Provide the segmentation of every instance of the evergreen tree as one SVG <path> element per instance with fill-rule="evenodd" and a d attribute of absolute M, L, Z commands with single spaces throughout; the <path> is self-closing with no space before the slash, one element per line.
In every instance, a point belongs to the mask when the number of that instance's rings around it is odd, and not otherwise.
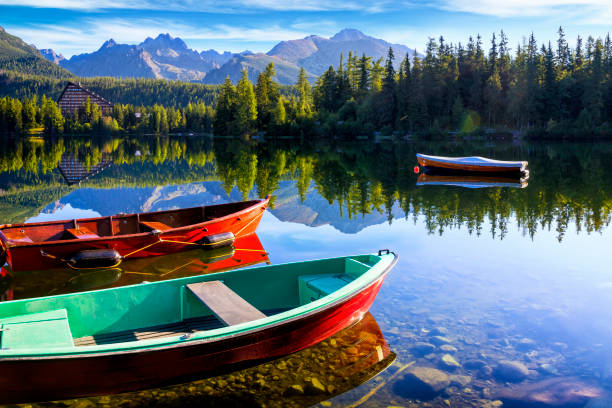
<path fill-rule="evenodd" d="M 249 79 L 247 70 L 246 69 L 242 71 L 242 76 L 236 87 L 236 112 L 232 127 L 233 133 L 244 135 L 251 134 L 255 129 L 257 117 L 257 102 L 253 86 Z"/>
<path fill-rule="evenodd" d="M 391 47 L 389 47 L 387 58 L 385 65 L 385 71 L 382 86 L 382 93 L 381 98 L 382 106 L 384 106 L 383 114 L 384 116 L 380 118 L 382 126 L 390 125 L 394 126 L 396 119 L 396 111 L 397 107 L 396 94 L 396 78 L 395 70 L 393 65 L 394 57 L 393 51 Z"/>
<path fill-rule="evenodd" d="M 276 105 L 280 95 L 278 85 L 273 79 L 276 75 L 274 65 L 272 62 L 267 65 L 265 70 L 258 75 L 255 91 L 257 106 L 257 121 L 259 129 L 265 129 L 270 121 L 272 111 Z"/>
<path fill-rule="evenodd" d="M 224 83 L 221 85 L 217 102 L 213 127 L 216 134 L 223 135 L 228 135 L 230 132 L 230 125 L 235 119 L 237 108 L 237 95 L 235 87 L 229 78 L 229 76 L 227 76 Z"/>

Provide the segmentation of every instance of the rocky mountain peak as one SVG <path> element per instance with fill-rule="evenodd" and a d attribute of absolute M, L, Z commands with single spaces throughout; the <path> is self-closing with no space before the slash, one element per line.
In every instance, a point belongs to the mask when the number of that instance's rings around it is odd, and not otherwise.
<path fill-rule="evenodd" d="M 355 41 L 370 38 L 357 29 L 347 28 L 342 30 L 329 39 L 339 41 Z"/>
<path fill-rule="evenodd" d="M 101 50 L 113 47 L 117 45 L 117 44 L 114 39 L 111 38 L 105 42 L 104 43 L 100 48 L 100 50 Z"/>

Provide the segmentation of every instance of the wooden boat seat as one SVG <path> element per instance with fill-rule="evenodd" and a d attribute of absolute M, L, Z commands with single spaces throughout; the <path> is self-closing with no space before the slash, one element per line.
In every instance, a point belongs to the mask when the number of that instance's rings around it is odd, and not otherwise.
<path fill-rule="evenodd" d="M 1 345 L 2 349 L 17 349 L 38 348 L 43 346 L 50 347 L 70 347 L 74 346 L 72 335 L 69 326 L 66 309 L 59 309 L 46 312 L 36 313 L 17 316 L 0 320 L 1 338 Z"/>
<path fill-rule="evenodd" d="M 151 231 L 155 230 L 162 231 L 166 231 L 171 229 L 173 228 L 163 223 L 154 221 L 140 221 L 139 224 L 151 230 Z"/>
<path fill-rule="evenodd" d="M 211 281 L 185 285 L 189 290 L 212 311 L 215 316 L 227 326 L 230 326 L 264 318 L 267 316 L 257 309 L 241 297 L 220 281 Z"/>
<path fill-rule="evenodd" d="M 65 231 L 69 238 L 82 239 L 100 238 L 99 237 L 99 235 L 98 235 L 92 231 L 85 227 L 81 226 L 79 228 L 67 229 Z"/>
<path fill-rule="evenodd" d="M 347 274 L 339 274 L 324 274 L 302 275 L 298 277 L 298 283 L 300 302 L 301 304 L 305 304 L 311 302 L 328 295 L 343 287 L 354 280 L 354 278 Z"/>
<path fill-rule="evenodd" d="M 12 241 L 22 243 L 31 243 L 34 241 L 28 236 L 27 236 L 23 230 L 4 230 L 2 231 L 5 236 Z"/>

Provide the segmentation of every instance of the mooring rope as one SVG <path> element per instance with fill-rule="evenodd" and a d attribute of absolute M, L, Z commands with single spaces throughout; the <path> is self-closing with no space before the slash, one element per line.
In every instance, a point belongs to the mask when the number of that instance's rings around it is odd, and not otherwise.
<path fill-rule="evenodd" d="M 261 214 L 256 216 L 241 228 L 234 237 L 228 238 L 220 241 L 209 243 L 202 243 L 186 241 L 181 241 L 174 239 L 165 239 L 158 235 L 158 239 L 154 242 L 137 249 L 124 255 L 113 265 L 106 267 L 77 267 L 73 265 L 68 261 L 66 259 L 49 254 L 41 250 L 41 255 L 54 259 L 56 259 L 62 262 L 72 269 L 77 270 L 87 270 L 113 268 L 117 267 L 121 264 L 123 260 L 137 253 L 160 243 L 172 243 L 186 245 L 207 246 L 218 245 L 233 241 L 234 239 L 239 237 L 242 231 L 262 216 L 263 212 Z M 4 245 L 1 240 L 0 242 L 4 249 Z M 250 249 L 239 249 L 247 251 Z M 254 251 L 262 251 L 260 250 L 251 250 Z"/>

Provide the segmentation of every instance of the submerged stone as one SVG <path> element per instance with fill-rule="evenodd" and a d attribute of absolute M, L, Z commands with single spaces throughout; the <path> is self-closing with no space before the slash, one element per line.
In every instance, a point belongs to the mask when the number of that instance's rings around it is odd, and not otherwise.
<path fill-rule="evenodd" d="M 403 377 L 403 378 L 394 384 L 393 390 L 396 394 L 405 398 L 416 398 L 424 400 L 432 399 L 439 395 L 442 391 L 450 385 L 450 380 L 447 374 L 437 369 L 428 367 L 411 367 Z"/>
<path fill-rule="evenodd" d="M 451 339 L 450 339 L 447 337 L 437 335 L 439 336 L 432 336 L 430 340 L 433 344 L 438 345 L 446 344 L 451 343 Z"/>
<path fill-rule="evenodd" d="M 418 342 L 414 344 L 410 347 L 410 351 L 416 356 L 417 356 L 421 357 L 433 352 L 436 348 L 433 344 L 428 343 L 424 342 Z"/>
<path fill-rule="evenodd" d="M 295 384 L 289 387 L 285 390 L 284 395 L 288 396 L 297 395 L 302 395 L 304 394 L 304 390 L 302 386 L 303 385 Z"/>
<path fill-rule="evenodd" d="M 306 391 L 310 394 L 316 394 L 325 393 L 326 389 L 324 385 L 320 382 L 320 380 L 314 377 L 307 382 L 306 388 L 305 392 Z"/>
<path fill-rule="evenodd" d="M 450 375 L 449 378 L 451 385 L 455 385 L 457 386 L 464 387 L 468 385 L 472 380 L 470 376 L 464 375 Z"/>
<path fill-rule="evenodd" d="M 454 369 L 456 368 L 460 368 L 461 366 L 462 365 L 449 354 L 446 354 L 442 356 L 441 361 L 441 362 L 445 367 Z"/>
<path fill-rule="evenodd" d="M 493 373 L 496 378 L 501 381 L 512 382 L 519 382 L 525 379 L 529 375 L 529 371 L 527 367 L 521 362 L 515 361 L 501 360 L 498 364 L 494 370 Z"/>
<path fill-rule="evenodd" d="M 586 405 L 593 399 L 603 397 L 604 393 L 602 389 L 596 386 L 571 377 L 563 377 L 535 382 L 537 383 L 515 385 L 501 389 L 494 393 L 494 397 L 502 401 L 504 408 L 523 407 L 537 407 L 542 408 L 565 407 L 582 407 Z"/>
<path fill-rule="evenodd" d="M 476 370 L 480 369 L 485 366 L 486 366 L 486 362 L 482 360 L 475 359 L 471 359 L 464 362 L 464 367 L 471 370 Z"/>

